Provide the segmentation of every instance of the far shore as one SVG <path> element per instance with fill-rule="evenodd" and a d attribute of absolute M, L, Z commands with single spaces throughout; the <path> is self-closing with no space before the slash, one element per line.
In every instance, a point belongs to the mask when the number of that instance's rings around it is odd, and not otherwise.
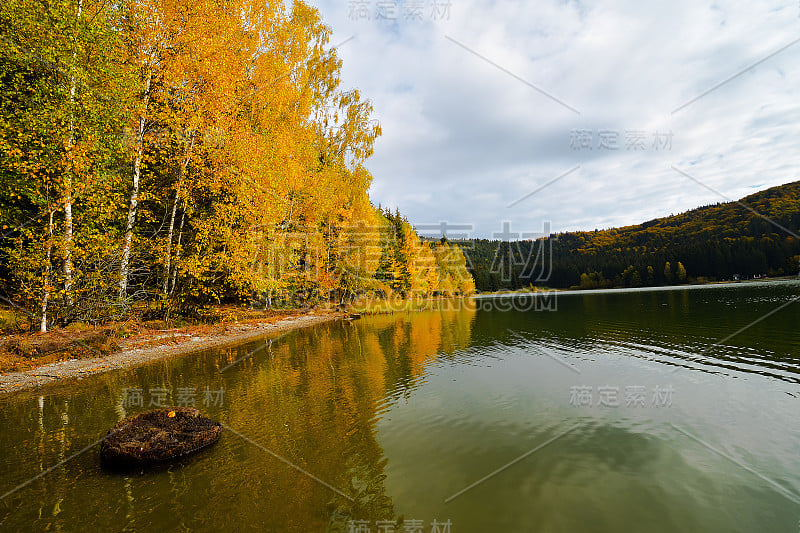
<path fill-rule="evenodd" d="M 120 350 L 105 356 L 86 359 L 72 359 L 48 364 L 32 369 L 0 375 L 0 396 L 71 379 L 79 379 L 95 374 L 142 365 L 155 360 L 173 356 L 181 356 L 214 347 L 236 343 L 264 335 L 298 329 L 343 318 L 345 314 L 335 312 L 314 311 L 304 314 L 291 315 L 278 320 L 251 321 L 227 324 L 223 332 L 216 334 L 192 334 L 190 328 L 177 328 L 168 332 L 168 343 L 161 342 L 157 333 L 120 341 Z"/>
<path fill-rule="evenodd" d="M 578 287 L 560 288 L 555 288 L 535 287 L 534 289 L 524 288 L 513 290 L 485 291 L 477 292 L 472 296 L 508 296 L 534 294 L 542 294 L 559 293 L 612 291 L 636 289 L 637 290 L 647 290 L 691 288 L 713 285 L 745 284 L 796 280 L 800 280 L 800 276 L 778 276 L 772 277 L 753 278 L 742 280 L 733 280 L 693 282 L 676 285 L 659 285 L 632 287 L 619 287 L 585 288 Z"/>

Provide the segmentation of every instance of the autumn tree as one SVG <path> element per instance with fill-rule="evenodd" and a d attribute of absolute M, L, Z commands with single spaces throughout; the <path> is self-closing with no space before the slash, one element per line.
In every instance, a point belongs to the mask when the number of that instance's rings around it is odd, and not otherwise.
<path fill-rule="evenodd" d="M 326 299 L 343 303 L 364 292 L 411 295 L 463 294 L 471 290 L 460 250 L 423 240 L 399 213 L 387 217 L 370 203 L 369 193 L 372 177 L 365 164 L 381 131 L 370 102 L 357 91 L 340 88 L 341 61 L 318 11 L 304 2 L 237 0 L 210 3 L 204 0 L 113 2 L 97 0 L 15 0 L 0 7 L 1 36 L 0 77 L 4 98 L 0 106 L 0 215 L 4 228 L 0 271 L 9 300 L 29 311 L 43 331 L 52 322 L 99 321 L 123 315 L 141 302 L 149 312 L 192 314 L 201 306 L 223 301 L 240 302 L 254 295 L 266 295 L 265 307 L 280 299 L 288 305 L 306 305 Z"/>
<path fill-rule="evenodd" d="M 677 264 L 675 276 L 680 283 L 681 283 L 685 282 L 687 275 L 686 269 L 685 269 L 684 265 L 680 262 L 677 263 Z"/>
<path fill-rule="evenodd" d="M 6 213 L 9 227 L 3 247 L 10 252 L 5 261 L 21 291 L 15 294 L 22 306 L 38 316 L 39 327 L 44 331 L 52 320 L 66 321 L 99 315 L 98 307 L 107 304 L 106 283 L 109 265 L 114 262 L 114 215 L 120 146 L 120 101 L 125 99 L 125 75 L 119 59 L 119 37 L 110 24 L 114 9 L 106 3 L 92 0 L 41 2 L 21 0 L 3 4 L 0 11 L 3 20 L 2 57 L 2 90 L 5 104 L 2 111 L 0 157 L 3 179 L 17 196 L 17 207 Z"/>

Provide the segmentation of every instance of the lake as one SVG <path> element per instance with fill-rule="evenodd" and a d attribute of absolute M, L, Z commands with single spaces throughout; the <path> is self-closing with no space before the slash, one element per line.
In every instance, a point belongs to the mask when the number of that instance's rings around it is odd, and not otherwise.
<path fill-rule="evenodd" d="M 662 289 L 576 292 L 543 297 L 482 297 L 437 311 L 367 317 L 354 323 L 334 322 L 258 340 L 0 398 L 0 530 L 94 531 L 148 530 L 381 531 L 651 531 L 797 531 L 800 520 L 800 307 L 800 282 L 787 281 Z M 175 464 L 124 474 L 104 472 L 99 465 L 98 441 L 119 419 L 158 405 L 193 404 L 225 427 L 217 445 Z"/>

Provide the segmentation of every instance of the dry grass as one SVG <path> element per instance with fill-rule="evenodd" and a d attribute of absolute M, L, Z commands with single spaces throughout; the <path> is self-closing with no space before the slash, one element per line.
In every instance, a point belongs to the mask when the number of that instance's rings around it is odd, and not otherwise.
<path fill-rule="evenodd" d="M 14 329 L 6 329 L 0 339 L 0 374 L 28 370 L 64 360 L 93 358 L 117 352 L 122 344 L 135 347 L 151 347 L 179 343 L 193 337 L 205 337 L 225 334 L 233 324 L 245 325 L 249 323 L 268 324 L 288 317 L 304 313 L 308 310 L 294 311 L 261 311 L 231 306 L 219 306 L 208 310 L 200 320 L 192 322 L 186 321 L 175 322 L 130 320 L 97 326 L 75 323 L 63 328 L 55 328 L 47 333 L 30 333 Z M 0 314 L 0 319 L 6 315 Z"/>

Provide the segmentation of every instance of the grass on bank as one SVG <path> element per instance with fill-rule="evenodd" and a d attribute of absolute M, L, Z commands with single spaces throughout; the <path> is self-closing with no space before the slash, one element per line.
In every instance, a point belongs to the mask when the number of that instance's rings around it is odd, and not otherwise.
<path fill-rule="evenodd" d="M 213 336 L 225 334 L 228 325 L 235 323 L 267 323 L 307 313 L 308 309 L 298 310 L 256 310 L 244 307 L 226 305 L 208 308 L 196 319 L 178 318 L 174 320 L 145 320 L 135 317 L 125 321 L 94 325 L 76 322 L 64 327 L 53 327 L 46 333 L 29 330 L 30 322 L 26 316 L 9 308 L 0 308 L 0 374 L 27 370 L 70 359 L 87 359 L 118 352 L 123 339 L 130 339 L 137 342 L 137 346 L 151 347 L 170 344 L 188 336 Z"/>

